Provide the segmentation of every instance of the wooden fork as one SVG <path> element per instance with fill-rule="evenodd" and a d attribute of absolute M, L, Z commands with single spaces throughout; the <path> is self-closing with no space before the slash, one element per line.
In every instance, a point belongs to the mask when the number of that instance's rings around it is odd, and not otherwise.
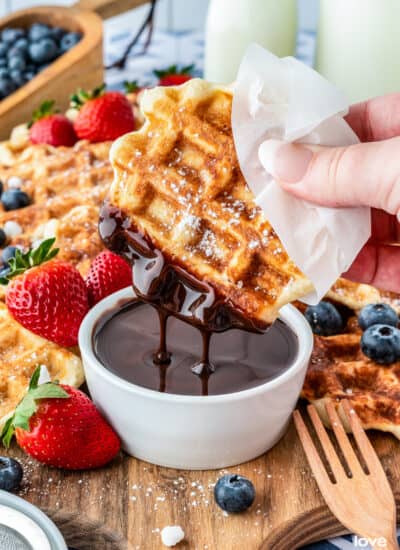
<path fill-rule="evenodd" d="M 335 481 L 331 480 L 299 411 L 294 411 L 294 422 L 310 466 L 322 494 L 330 510 L 345 527 L 359 536 L 368 539 L 370 546 L 376 550 L 399 550 L 396 535 L 396 507 L 393 494 L 382 466 L 371 444 L 362 427 L 358 417 L 347 401 L 342 401 L 342 407 L 347 418 L 362 458 L 368 471 L 364 470 L 352 446 L 333 403 L 328 402 L 326 409 L 331 425 L 348 468 L 344 468 L 314 406 L 310 404 L 307 409 L 316 433 Z"/>

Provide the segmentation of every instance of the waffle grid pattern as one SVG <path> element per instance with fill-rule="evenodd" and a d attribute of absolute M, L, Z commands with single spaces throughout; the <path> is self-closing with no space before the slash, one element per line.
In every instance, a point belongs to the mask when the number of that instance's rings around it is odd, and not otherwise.
<path fill-rule="evenodd" d="M 110 196 L 111 203 L 121 209 L 129 218 L 134 226 L 147 234 L 152 243 L 193 275 L 206 282 L 250 318 L 266 322 L 273 321 L 282 305 L 310 290 L 310 284 L 288 257 L 280 241 L 255 204 L 239 168 L 231 131 L 230 119 L 232 96 L 230 91 L 214 87 L 206 82 L 195 79 L 179 88 L 159 88 L 145 93 L 141 105 L 147 120 L 140 131 L 122 137 L 113 145 L 111 157 L 116 173 Z"/>

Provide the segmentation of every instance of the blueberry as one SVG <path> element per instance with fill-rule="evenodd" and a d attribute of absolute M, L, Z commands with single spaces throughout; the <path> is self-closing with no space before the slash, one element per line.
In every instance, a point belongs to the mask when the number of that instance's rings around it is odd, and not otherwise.
<path fill-rule="evenodd" d="M 13 82 L 19 87 L 23 86 L 29 79 L 27 78 L 25 74 L 18 70 L 14 70 L 10 72 L 10 76 Z"/>
<path fill-rule="evenodd" d="M 397 328 L 390 325 L 380 324 L 376 324 L 367 328 L 363 334 L 361 340 L 361 349 L 364 354 L 378 364 L 390 364 L 400 360 L 400 330 Z"/>
<path fill-rule="evenodd" d="M 23 76 L 26 82 L 28 82 L 34 78 L 36 74 L 35 72 L 31 71 L 25 71 L 23 74 Z"/>
<path fill-rule="evenodd" d="M 382 303 L 376 304 L 370 304 L 364 307 L 360 312 L 358 319 L 358 323 L 362 330 L 365 330 L 369 327 L 375 324 L 381 324 L 390 325 L 395 327 L 399 324 L 399 319 L 397 313 L 390 305 Z"/>
<path fill-rule="evenodd" d="M 0 57 L 2 58 L 6 56 L 7 55 L 8 47 L 5 43 L 0 41 Z"/>
<path fill-rule="evenodd" d="M 0 247 L 3 247 L 5 244 L 7 240 L 7 236 L 3 229 L 1 227 L 0 229 Z"/>
<path fill-rule="evenodd" d="M 17 247 L 11 245 L 4 248 L 1 255 L 1 259 L 4 265 L 7 265 L 9 260 L 15 256 L 18 249 Z"/>
<path fill-rule="evenodd" d="M 15 91 L 16 87 L 12 80 L 8 78 L 2 77 L 0 80 L 0 98 L 4 98 L 8 96 Z"/>
<path fill-rule="evenodd" d="M 9 79 L 9 73 L 8 69 L 4 67 L 0 67 L 0 79 Z"/>
<path fill-rule="evenodd" d="M 327 336 L 338 334 L 344 327 L 343 319 L 335 306 L 328 302 L 323 301 L 314 306 L 308 306 L 305 312 L 305 316 L 311 327 L 313 332 L 318 335 Z"/>
<path fill-rule="evenodd" d="M 0 489 L 7 491 L 11 491 L 16 490 L 19 486 L 21 482 L 23 475 L 23 470 L 21 464 L 16 460 L 12 458 L 8 457 L 0 457 Z"/>
<path fill-rule="evenodd" d="M 26 64 L 27 52 L 25 51 L 23 51 L 19 49 L 15 46 L 12 46 L 7 53 L 8 63 L 9 63 L 12 58 L 17 57 L 22 58 Z"/>
<path fill-rule="evenodd" d="M 234 474 L 229 474 L 220 478 L 217 482 L 214 489 L 214 496 L 217 504 L 226 512 L 242 512 L 251 506 L 255 498 L 255 490 L 253 484 L 247 479 L 241 476 Z"/>
<path fill-rule="evenodd" d="M 9 58 L 8 62 L 8 66 L 10 70 L 11 71 L 16 70 L 20 71 L 24 71 L 26 67 L 26 62 L 23 56 L 21 55 L 16 55 L 14 56 Z"/>
<path fill-rule="evenodd" d="M 28 40 L 25 38 L 19 38 L 14 44 L 12 48 L 12 50 L 15 50 L 25 54 L 27 52 L 29 44 Z"/>
<path fill-rule="evenodd" d="M 77 32 L 70 32 L 66 34 L 65 34 L 61 40 L 60 45 L 60 49 L 62 53 L 64 53 L 68 51 L 73 47 L 81 40 L 82 36 L 82 34 Z"/>
<path fill-rule="evenodd" d="M 11 188 L 4 191 L 1 197 L 1 201 L 3 204 L 3 206 L 7 211 L 22 208 L 28 206 L 30 203 L 30 199 L 28 195 L 23 191 L 17 188 Z"/>
<path fill-rule="evenodd" d="M 55 59 L 55 58 L 59 53 L 57 45 L 52 38 L 43 38 L 38 41 L 31 43 L 29 46 L 29 53 L 30 57 L 35 63 L 40 64 L 46 63 Z"/>
<path fill-rule="evenodd" d="M 60 42 L 63 37 L 66 33 L 65 29 L 58 27 L 53 27 L 51 30 L 51 36 L 58 42 Z"/>
<path fill-rule="evenodd" d="M 48 25 L 41 23 L 33 23 L 28 32 L 28 36 L 30 41 L 35 42 L 47 37 L 51 36 L 51 29 Z"/>
<path fill-rule="evenodd" d="M 40 65 L 37 67 L 37 71 L 38 73 L 42 71 L 48 67 L 49 67 L 50 63 L 45 63 L 41 65 Z"/>
<path fill-rule="evenodd" d="M 7 65 L 7 60 L 4 58 L 0 58 L 0 68 L 5 68 Z"/>
<path fill-rule="evenodd" d="M 8 45 L 12 44 L 18 40 L 20 38 L 24 37 L 25 35 L 23 29 L 15 28 L 6 28 L 2 30 L 1 35 L 2 42 L 6 43 Z"/>

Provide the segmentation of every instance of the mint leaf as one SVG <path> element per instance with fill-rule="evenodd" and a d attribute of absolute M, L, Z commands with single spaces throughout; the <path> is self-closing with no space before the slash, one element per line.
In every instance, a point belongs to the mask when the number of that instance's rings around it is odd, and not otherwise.
<path fill-rule="evenodd" d="M 38 399 L 53 398 L 68 398 L 69 394 L 61 387 L 57 384 L 51 382 L 47 382 L 38 386 L 37 388 L 30 392 L 31 396 L 36 400 Z"/>
<path fill-rule="evenodd" d="M 14 434 L 13 419 L 13 417 L 10 417 L 5 424 L 1 433 L 1 437 L 4 445 L 7 449 L 10 445 L 11 441 Z"/>
<path fill-rule="evenodd" d="M 5 424 L 0 436 L 5 446 L 9 447 L 12 438 L 17 427 L 29 431 L 30 429 L 30 420 L 32 416 L 38 409 L 38 401 L 42 399 L 55 398 L 70 398 L 69 394 L 56 382 L 48 382 L 44 384 L 38 385 L 41 367 L 38 365 L 32 375 L 27 392 L 16 408 L 13 416 Z"/>
<path fill-rule="evenodd" d="M 39 379 L 40 378 L 41 366 L 39 365 L 35 370 L 31 378 L 29 385 L 29 390 L 33 390 L 37 388 Z"/>
<path fill-rule="evenodd" d="M 19 404 L 16 409 L 14 414 L 12 423 L 14 428 L 18 427 L 23 429 L 29 431 L 30 427 L 29 425 L 29 421 L 31 417 L 37 410 L 37 406 L 33 397 L 30 391 L 28 392 Z"/>

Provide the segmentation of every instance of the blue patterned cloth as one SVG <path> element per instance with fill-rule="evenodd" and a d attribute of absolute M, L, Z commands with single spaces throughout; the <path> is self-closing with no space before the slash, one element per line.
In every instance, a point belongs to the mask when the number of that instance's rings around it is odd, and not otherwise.
<path fill-rule="evenodd" d="M 129 58 L 124 70 L 111 69 L 107 71 L 106 78 L 107 84 L 110 88 L 117 89 L 123 88 L 123 82 L 127 80 L 137 80 L 139 85 L 155 84 L 154 69 L 162 69 L 173 64 L 181 66 L 195 64 L 197 77 L 202 75 L 203 67 L 204 36 L 202 32 L 196 31 L 165 32 L 155 30 L 151 44 L 145 55 L 135 55 L 142 50 L 143 44 L 138 44 Z M 125 28 L 119 25 L 117 30 L 105 23 L 105 56 L 107 65 L 118 59 L 132 36 L 128 17 Z M 315 44 L 315 34 L 311 32 L 300 32 L 297 45 L 297 58 L 312 66 Z M 353 536 L 349 535 L 306 546 L 301 550 L 353 550 L 357 548 L 353 541 Z M 370 547 L 361 546 L 365 550 L 370 550 Z"/>
<path fill-rule="evenodd" d="M 123 87 L 123 82 L 127 80 L 137 80 L 139 85 L 154 84 L 156 79 L 153 73 L 154 69 L 162 69 L 174 64 L 181 66 L 195 64 L 195 76 L 201 76 L 203 71 L 204 32 L 190 30 L 170 32 L 155 30 L 151 43 L 145 55 L 139 55 L 143 48 L 143 42 L 139 43 L 132 51 L 123 70 L 113 69 L 108 70 L 106 76 L 107 85 L 112 88 L 119 89 Z M 105 52 L 106 66 L 110 64 L 119 58 L 132 37 L 131 26 L 128 16 L 125 28 L 121 23 L 116 27 L 105 22 Z M 300 32 L 298 39 L 297 52 L 297 57 L 306 63 L 312 65 L 315 39 L 315 32 Z"/>

